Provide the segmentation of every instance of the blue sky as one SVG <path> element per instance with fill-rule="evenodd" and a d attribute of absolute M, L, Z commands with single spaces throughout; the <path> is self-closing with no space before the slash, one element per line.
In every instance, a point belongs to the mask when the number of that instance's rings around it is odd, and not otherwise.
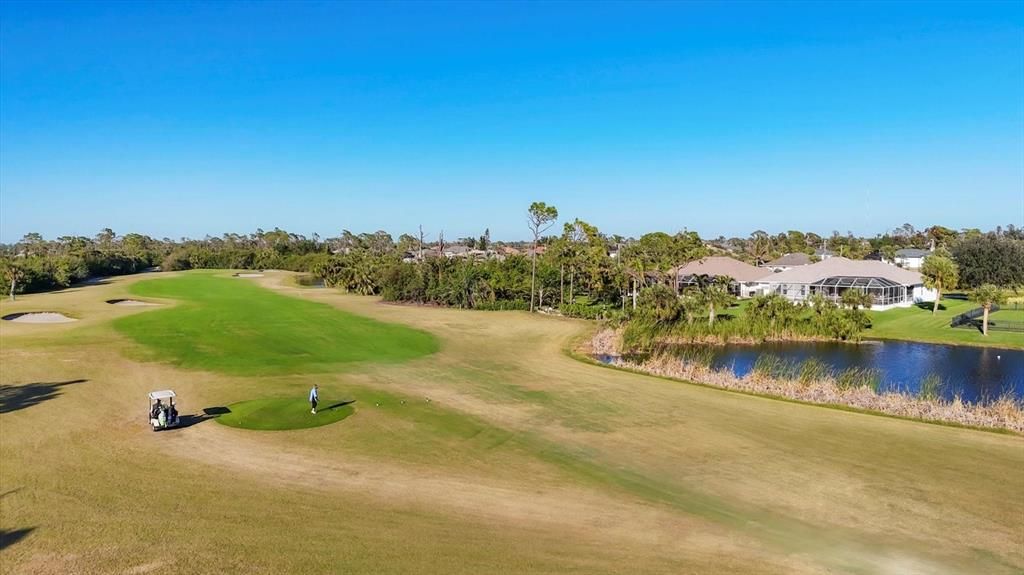
<path fill-rule="evenodd" d="M 102 227 L 174 237 L 281 228 L 304 234 L 385 229 L 397 235 L 417 228 L 455 238 L 489 229 L 496 239 L 526 238 L 525 209 L 535 199 L 555 203 L 564 219 L 579 217 L 622 236 L 689 228 L 707 236 L 746 234 L 755 229 L 873 234 L 909 222 L 920 227 L 936 223 L 956 228 L 1024 224 L 1024 3 L 979 4 L 561 3 L 5 3 L 0 4 L 0 241 L 14 241 L 27 232 L 92 235 Z"/>

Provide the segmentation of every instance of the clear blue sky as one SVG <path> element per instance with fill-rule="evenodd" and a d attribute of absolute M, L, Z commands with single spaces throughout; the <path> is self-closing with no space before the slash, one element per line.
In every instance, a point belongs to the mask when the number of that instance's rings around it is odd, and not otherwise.
<path fill-rule="evenodd" d="M 0 4 L 0 241 L 14 241 L 27 232 L 92 235 L 102 227 L 172 238 L 280 227 L 297 233 L 335 235 L 341 230 L 413 232 L 418 224 L 452 238 L 490 230 L 496 239 L 526 238 L 525 208 L 534 199 L 554 203 L 565 218 L 580 217 L 611 233 L 627 235 L 687 228 L 711 236 L 794 229 L 872 234 L 903 224 L 991 228 L 999 224 L 1024 224 L 1024 3 L 970 4 L 570 3 L 188 3 L 4 3 Z"/>

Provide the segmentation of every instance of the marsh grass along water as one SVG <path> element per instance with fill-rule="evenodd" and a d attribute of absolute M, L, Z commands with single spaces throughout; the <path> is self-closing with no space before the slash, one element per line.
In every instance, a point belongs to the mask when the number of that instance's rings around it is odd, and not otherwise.
<path fill-rule="evenodd" d="M 858 344 L 823 342 L 769 343 L 747 346 L 729 346 L 709 348 L 710 366 L 715 369 L 728 368 L 740 378 L 758 369 L 759 363 L 763 370 L 768 356 L 798 372 L 798 379 L 812 378 L 812 371 L 844 373 L 862 372 L 857 379 L 869 380 L 874 373 L 878 380 L 872 385 L 879 392 L 890 391 L 932 396 L 947 400 L 957 397 L 969 402 L 989 402 L 1005 395 L 1018 399 L 1024 398 L 1024 351 L 898 341 L 871 341 Z"/>
<path fill-rule="evenodd" d="M 673 345 L 662 348 L 662 352 L 671 354 L 683 361 L 706 366 L 714 370 L 727 369 L 740 378 L 752 373 L 780 379 L 790 379 L 804 381 L 833 377 L 838 384 L 850 387 L 869 387 L 879 393 L 896 392 L 914 395 L 929 399 L 951 400 L 957 397 L 969 403 L 987 403 L 1003 397 L 1024 400 L 1024 351 L 899 341 L 867 341 L 856 344 L 829 342 L 776 342 L 753 345 L 708 346 L 690 345 Z M 648 356 L 631 356 L 633 360 L 644 360 Z"/>

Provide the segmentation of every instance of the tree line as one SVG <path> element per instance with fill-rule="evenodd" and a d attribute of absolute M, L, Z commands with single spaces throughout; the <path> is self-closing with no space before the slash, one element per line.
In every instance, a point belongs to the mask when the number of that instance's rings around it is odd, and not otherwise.
<path fill-rule="evenodd" d="M 518 309 L 557 308 L 572 316 L 608 317 L 638 308 L 643 291 L 656 284 L 670 287 L 682 297 L 670 271 L 677 266 L 710 255 L 727 255 L 756 264 L 786 252 L 812 253 L 821 245 L 836 253 L 855 258 L 892 247 L 937 246 L 936 256 L 925 261 L 949 259 L 956 271 L 932 274 L 941 290 L 978 287 L 989 284 L 1004 287 L 1024 285 L 1024 231 L 1011 225 L 988 232 L 931 227 L 919 232 L 908 225 L 870 239 L 835 233 L 830 237 L 796 231 L 773 235 L 758 230 L 748 238 L 705 240 L 693 231 L 653 232 L 634 238 L 606 234 L 590 223 L 576 218 L 557 227 L 559 215 L 555 207 L 537 201 L 526 210 L 529 241 L 505 242 L 491 240 L 489 230 L 473 241 L 446 242 L 442 233 L 428 241 L 423 232 L 395 237 L 384 231 L 356 234 L 346 230 L 334 238 L 309 237 L 278 229 L 192 239 L 156 239 L 136 232 L 120 236 L 108 228 L 93 237 L 63 236 L 48 241 L 39 234 L 28 234 L 17 243 L 0 246 L 0 270 L 12 294 L 63 288 L 91 277 L 134 273 L 157 266 L 167 271 L 206 268 L 248 269 L 282 269 L 313 273 L 329 285 L 360 294 L 379 295 L 388 300 L 481 309 Z M 714 323 L 712 309 L 723 309 L 722 284 L 711 281 L 695 287 L 689 308 L 706 310 Z M 472 248 L 477 251 L 455 257 L 446 255 L 453 244 Z"/>

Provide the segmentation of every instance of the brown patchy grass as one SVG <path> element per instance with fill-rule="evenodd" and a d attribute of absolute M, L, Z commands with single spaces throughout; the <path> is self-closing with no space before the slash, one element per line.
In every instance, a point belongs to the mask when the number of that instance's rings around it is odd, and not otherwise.
<path fill-rule="evenodd" d="M 255 281 L 292 296 L 328 303 L 346 311 L 428 330 L 442 340 L 440 353 L 401 364 L 366 365 L 338 374 L 239 377 L 139 362 L 139 349 L 109 326 L 113 318 L 149 310 L 107 305 L 104 300 L 125 296 L 133 278 L 0 304 L 2 314 L 46 308 L 82 318 L 75 325 L 0 325 L 0 384 L 6 386 L 0 421 L 0 526 L 5 534 L 0 566 L 3 573 L 398 573 L 421 572 L 474 573 L 1017 573 L 1024 567 L 1024 439 L 916 423 L 751 397 L 590 366 L 561 353 L 586 323 L 516 312 L 478 312 L 382 305 L 373 299 L 290 286 L 274 273 Z M 325 399 L 355 399 L 356 414 L 335 425 L 287 432 L 257 432 L 228 428 L 209 421 L 167 433 L 148 432 L 142 410 L 149 389 L 172 387 L 181 395 L 184 414 L 262 396 L 305 393 L 316 380 Z M 15 410 L 5 398 L 17 398 L 25 406 Z M 6 534 L 30 532 L 7 544 Z"/>

